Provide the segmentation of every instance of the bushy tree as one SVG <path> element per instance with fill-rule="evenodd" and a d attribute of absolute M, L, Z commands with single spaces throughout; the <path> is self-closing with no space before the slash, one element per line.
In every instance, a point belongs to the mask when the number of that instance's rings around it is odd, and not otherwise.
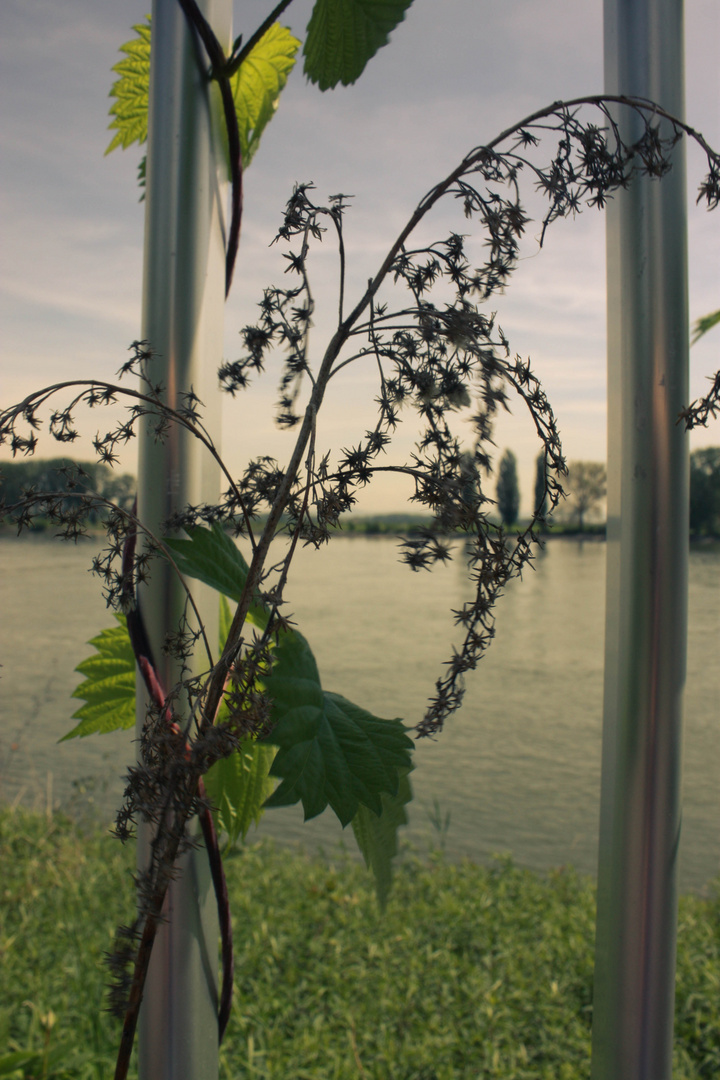
<path fill-rule="evenodd" d="M 498 509 L 501 517 L 502 523 L 507 526 L 513 525 L 518 518 L 520 498 L 517 471 L 517 461 L 513 452 L 508 449 L 504 453 L 499 466 L 496 492 Z"/>
<path fill-rule="evenodd" d="M 2 501 L 9 507 L 20 502 L 24 491 L 33 488 L 50 492 L 68 492 L 68 479 L 72 480 L 72 494 L 68 494 L 63 501 L 63 509 L 67 510 L 80 504 L 80 496 L 90 491 L 109 503 L 113 503 L 125 510 L 132 508 L 136 487 L 135 478 L 129 474 L 115 474 L 109 465 L 99 462 L 76 462 L 69 458 L 61 457 L 47 460 L 27 460 L 2 463 L 0 470 L 0 521 L 2 517 Z M 103 515 L 100 507 L 90 514 L 90 520 L 97 521 Z"/>
<path fill-rule="evenodd" d="M 575 461 L 569 463 L 567 480 L 565 486 L 568 492 L 568 508 L 572 516 L 577 518 L 578 526 L 581 531 L 584 527 L 585 516 L 595 510 L 606 495 L 607 485 L 607 476 L 605 464 L 600 462 Z"/>
<path fill-rule="evenodd" d="M 690 457 L 690 530 L 692 535 L 720 535 L 720 447 L 710 447 L 694 451 Z"/>

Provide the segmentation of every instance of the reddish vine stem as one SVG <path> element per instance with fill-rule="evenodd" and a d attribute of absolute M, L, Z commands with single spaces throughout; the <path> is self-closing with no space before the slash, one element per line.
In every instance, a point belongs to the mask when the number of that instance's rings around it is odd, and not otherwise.
<path fill-rule="evenodd" d="M 205 806 L 199 816 L 216 898 L 221 937 L 222 979 L 218 1016 L 219 1042 L 222 1042 L 230 1014 L 234 976 L 234 955 L 232 929 L 227 884 L 216 829 L 210 808 Z M 126 614 L 126 623 L 132 648 L 150 698 L 176 733 L 180 731 L 167 705 L 167 695 L 162 685 L 152 658 L 152 654 L 140 608 L 136 600 L 136 606 Z M 123 554 L 123 575 L 131 575 L 137 535 L 134 524 L 126 539 Z M 197 786 L 198 798 L 206 800 L 206 790 L 201 776 Z M 191 747 L 186 743 L 188 754 Z"/>
<path fill-rule="evenodd" d="M 168 839 L 164 855 L 163 864 L 166 869 L 155 889 L 150 901 L 148 913 L 145 918 L 138 950 L 134 976 L 130 988 L 128 1004 L 124 1019 L 115 1071 L 114 1080 L 126 1080 L 129 1066 L 149 962 L 155 939 L 162 918 L 161 913 L 169 881 L 167 867 L 173 867 L 177 857 L 184 826 L 182 830 L 176 829 Z M 188 816 L 186 812 L 182 815 L 184 823 Z"/>

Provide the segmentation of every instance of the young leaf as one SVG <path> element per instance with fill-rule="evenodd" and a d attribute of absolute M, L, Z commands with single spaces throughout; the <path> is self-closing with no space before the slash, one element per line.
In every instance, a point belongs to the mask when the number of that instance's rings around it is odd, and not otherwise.
<path fill-rule="evenodd" d="M 132 26 L 138 36 L 121 46 L 119 51 L 125 54 L 125 58 L 121 60 L 111 69 L 121 77 L 111 87 L 110 96 L 115 99 L 109 111 L 113 119 L 108 128 L 117 131 L 105 151 L 106 155 L 119 146 L 126 149 L 135 142 L 143 145 L 147 138 L 150 56 L 150 16 L 146 16 L 147 22 Z"/>
<path fill-rule="evenodd" d="M 55 1070 L 55 1066 L 59 1066 L 62 1061 L 66 1066 L 69 1055 L 67 1044 L 57 1046 L 45 1051 L 35 1051 L 23 1050 L 6 1053 L 0 1056 L 0 1077 L 17 1077 L 19 1073 L 27 1080 L 34 1078 L 51 1076 L 68 1075 L 63 1068 L 61 1072 Z"/>
<path fill-rule="evenodd" d="M 219 598 L 220 603 L 219 622 L 219 650 L 222 652 L 230 630 L 232 621 L 232 612 L 226 596 L 221 594 Z"/>
<path fill-rule="evenodd" d="M 185 529 L 189 540 L 165 538 L 165 542 L 173 553 L 173 558 L 181 573 L 202 581 L 237 603 L 240 599 L 247 579 L 248 565 L 232 538 L 215 522 L 209 530 L 200 525 Z M 248 620 L 264 629 L 270 615 L 261 603 L 251 605 L 248 615 Z"/>
<path fill-rule="evenodd" d="M 288 75 L 295 63 L 295 55 L 301 43 L 286 28 L 275 22 L 268 30 L 249 54 L 230 81 L 239 127 L 243 167 L 248 167 L 257 149 L 264 129 L 277 108 L 280 94 L 286 83 Z"/>
<path fill-rule="evenodd" d="M 381 911 L 385 909 L 392 882 L 392 860 L 397 854 L 397 834 L 398 828 L 409 823 L 405 807 L 413 799 L 408 770 L 400 772 L 398 790 L 396 796 L 381 794 L 382 810 L 379 816 L 361 804 L 351 822 L 356 841 L 368 868 L 372 870 L 375 880 L 376 894 Z"/>
<path fill-rule="evenodd" d="M 286 83 L 300 43 L 289 30 L 275 23 L 266 32 L 250 52 L 230 81 L 238 123 L 244 168 L 251 162 L 264 129 L 277 107 L 279 96 Z M 149 15 L 146 23 L 133 26 L 137 36 L 119 48 L 126 56 L 112 68 L 120 77 L 112 86 L 110 96 L 115 99 L 110 109 L 113 119 L 108 128 L 116 131 L 105 153 L 109 153 L 120 145 L 124 149 L 136 142 L 143 145 L 147 139 L 151 28 Z"/>
<path fill-rule="evenodd" d="M 205 776 L 205 784 L 213 806 L 217 826 L 226 833 L 228 850 L 235 846 L 239 838 L 244 839 L 252 823 L 258 824 L 263 813 L 265 801 L 272 791 L 273 782 L 269 777 L 269 770 L 277 748 L 248 737 L 242 741 L 238 749 L 228 757 L 217 761 Z M 219 641 L 220 651 L 224 647 L 232 620 L 232 612 L 226 596 L 220 595 Z M 227 710 L 223 702 L 218 718 L 219 722 L 227 717 Z"/>
<path fill-rule="evenodd" d="M 344 85 L 354 83 L 376 52 L 388 42 L 388 35 L 402 20 L 413 0 L 316 0 L 309 24 L 303 52 L 305 57 L 304 72 L 322 90 L 333 88 L 340 82 Z"/>
<path fill-rule="evenodd" d="M 720 323 L 720 309 L 708 315 L 700 318 L 693 324 L 693 335 L 690 344 L 694 344 L 712 328 Z"/>
<path fill-rule="evenodd" d="M 381 815 L 383 792 L 395 796 L 399 786 L 399 773 L 411 767 L 410 752 L 414 745 L 399 719 L 389 720 L 380 719 L 340 696 L 322 689 L 315 659 L 305 638 L 298 631 L 280 634 L 271 673 L 264 687 L 273 702 L 272 716 L 275 726 L 268 740 L 280 748 L 269 773 L 281 779 L 281 783 L 265 805 L 269 807 L 291 805 L 302 799 L 305 821 L 320 814 L 329 803 L 344 827 L 354 818 L 360 804 Z"/>
<path fill-rule="evenodd" d="M 205 783 L 208 794 L 216 811 L 216 821 L 228 836 L 228 847 L 233 847 L 240 837 L 243 841 L 252 823 L 258 824 L 264 810 L 264 803 L 272 791 L 273 781 L 268 774 L 277 748 L 248 737 L 229 757 L 218 760 L 205 775 Z"/>
<path fill-rule="evenodd" d="M 119 729 L 131 728 L 135 722 L 135 660 L 123 616 L 116 614 L 118 625 L 105 630 L 88 642 L 98 653 L 82 661 L 75 670 L 87 677 L 73 692 L 73 697 L 83 699 L 87 702 L 72 715 L 81 722 L 62 738 L 61 742 L 77 737 L 83 737 L 96 732 L 103 733 Z"/>

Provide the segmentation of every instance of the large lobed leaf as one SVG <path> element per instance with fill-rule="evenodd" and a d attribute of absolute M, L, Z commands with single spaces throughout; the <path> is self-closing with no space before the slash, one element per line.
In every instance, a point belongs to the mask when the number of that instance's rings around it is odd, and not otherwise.
<path fill-rule="evenodd" d="M 73 697 L 83 699 L 87 702 L 73 714 L 73 719 L 81 721 L 59 741 L 122 729 L 132 728 L 135 722 L 135 661 L 124 617 L 116 614 L 117 625 L 103 631 L 89 642 L 96 650 L 96 654 L 81 662 L 75 670 L 87 677 L 73 692 Z"/>
<path fill-rule="evenodd" d="M 305 57 L 304 72 L 322 90 L 333 88 L 339 83 L 346 85 L 354 83 L 363 71 L 367 63 L 381 47 L 387 44 L 389 34 L 402 20 L 413 0 L 316 0 L 308 27 L 303 53 Z"/>
<path fill-rule="evenodd" d="M 273 703 L 272 716 L 275 725 L 268 740 L 280 748 L 269 771 L 282 781 L 265 806 L 289 806 L 302 800 L 305 821 L 319 814 L 330 804 L 344 828 L 354 818 L 361 805 L 379 815 L 383 812 L 381 794 L 398 795 L 399 773 L 411 767 L 410 753 L 414 744 L 406 734 L 401 720 L 382 720 L 339 695 L 322 690 L 315 659 L 306 640 L 300 633 L 292 631 L 280 635 L 266 689 Z"/>
<path fill-rule="evenodd" d="M 258 146 L 264 129 L 277 107 L 278 99 L 293 66 L 300 43 L 289 30 L 276 23 L 271 26 L 250 52 L 230 81 L 238 123 L 244 167 L 249 164 Z M 142 145 L 147 139 L 151 31 L 150 16 L 147 22 L 133 26 L 137 36 L 119 48 L 126 55 L 112 69 L 120 76 L 111 88 L 110 95 L 114 100 L 109 112 L 113 119 L 108 128 L 116 131 L 106 150 L 106 155 L 119 146 L 125 149 L 136 142 Z"/>

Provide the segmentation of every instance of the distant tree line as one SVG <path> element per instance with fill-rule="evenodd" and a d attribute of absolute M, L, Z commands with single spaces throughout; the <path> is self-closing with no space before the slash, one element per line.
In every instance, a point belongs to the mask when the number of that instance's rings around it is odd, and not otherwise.
<path fill-rule="evenodd" d="M 692 451 L 690 458 L 690 532 L 694 537 L 709 536 L 720 536 L 720 446 Z M 568 475 L 563 485 L 568 495 L 563 509 L 580 532 L 584 530 L 587 517 L 597 511 L 606 495 L 607 487 L 606 467 L 603 462 L 571 461 L 568 465 Z M 519 517 L 520 495 L 516 458 L 512 451 L 506 450 L 500 461 L 497 474 L 496 497 L 498 513 L 504 526 L 509 527 L 515 524 Z M 533 509 L 538 508 L 545 514 L 545 481 L 543 456 L 539 455 L 536 461 Z"/>
<path fill-rule="evenodd" d="M 8 521 L 8 511 L 19 502 L 26 490 L 33 489 L 39 492 L 62 492 L 68 488 L 68 469 L 75 471 L 79 465 L 83 473 L 74 483 L 73 494 L 68 494 L 63 503 L 63 509 L 70 509 L 83 492 L 93 492 L 126 509 L 131 509 L 135 497 L 136 479 L 129 474 L 118 474 L 106 464 L 94 462 L 76 462 L 65 457 L 46 460 L 31 459 L 0 463 L 0 521 Z M 100 508 L 94 518 L 98 522 L 104 518 L 104 514 Z"/>
<path fill-rule="evenodd" d="M 720 536 L 720 447 L 710 447 L 694 451 L 690 456 L 690 531 L 692 536 Z"/>
<path fill-rule="evenodd" d="M 7 510 L 20 500 L 24 489 L 32 488 L 46 492 L 63 491 L 67 485 L 66 469 L 79 464 L 86 476 L 76 485 L 75 492 L 92 491 L 128 510 L 135 498 L 136 480 L 131 474 L 117 474 L 107 465 L 95 462 L 74 462 L 66 457 L 47 460 L 32 459 L 0 463 L 0 521 L 7 519 Z M 694 450 L 690 456 L 690 532 L 694 537 L 720 536 L 720 446 Z M 600 462 L 571 461 L 564 486 L 568 494 L 565 505 L 568 515 L 580 531 L 584 530 L 587 517 L 597 510 L 606 494 L 606 467 Z M 507 449 L 499 462 L 496 490 L 498 513 L 504 526 L 512 527 L 519 519 L 520 497 L 516 455 Z M 343 526 L 348 532 L 379 534 L 412 531 L 425 520 L 415 515 L 395 515 L 346 522 Z M 543 456 L 539 455 L 536 462 L 533 509 L 539 506 L 544 514 L 544 474 Z M 66 501 L 68 509 L 78 495 L 69 494 Z M 96 521 L 104 516 L 99 511 Z"/>

